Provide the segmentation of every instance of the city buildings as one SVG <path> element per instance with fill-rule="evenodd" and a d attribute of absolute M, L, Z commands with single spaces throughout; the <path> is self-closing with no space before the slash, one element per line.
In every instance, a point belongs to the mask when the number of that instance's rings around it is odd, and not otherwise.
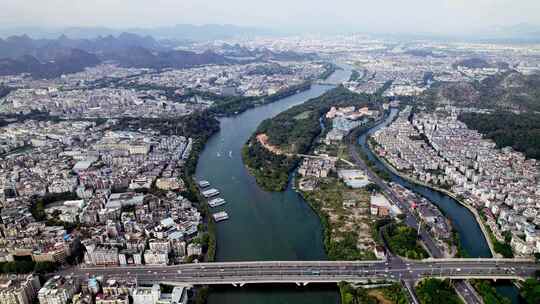
<path fill-rule="evenodd" d="M 79 291 L 80 285 L 79 280 L 75 277 L 71 277 L 55 276 L 46 282 L 43 286 L 38 293 L 38 299 L 40 304 L 65 304 L 69 303 L 74 295 Z"/>
<path fill-rule="evenodd" d="M 30 256 L 34 262 L 63 262 L 71 255 L 74 237 L 64 226 L 68 223 L 74 225 L 81 224 L 78 232 L 83 234 L 83 242 L 86 246 L 85 263 L 96 265 L 142 264 L 146 260 L 153 264 L 169 264 L 168 252 L 147 251 L 144 246 L 145 240 L 163 240 L 171 244 L 173 254 L 180 259 L 185 255 L 185 245 L 180 244 L 196 236 L 201 219 L 200 212 L 187 200 L 176 193 L 185 189 L 182 177 L 184 163 L 191 153 L 193 139 L 175 135 L 162 136 L 149 129 L 141 132 L 123 131 L 107 131 L 93 122 L 44 122 L 29 120 L 22 123 L 14 123 L 0 130 L 0 137 L 8 142 L 20 142 L 32 150 L 10 155 L 0 161 L 0 183 L 3 199 L 0 214 L 3 223 L 0 241 L 0 260 L 13 261 L 15 256 Z M 36 213 L 37 197 L 43 197 L 42 213 Z M 161 192 L 154 194 L 153 185 Z"/>
<path fill-rule="evenodd" d="M 484 138 L 476 131 L 468 129 L 464 123 L 458 120 L 456 114 L 419 113 L 414 115 L 412 122 L 407 119 L 410 113 L 408 108 L 400 113 L 398 118 L 389 126 L 376 132 L 373 137 L 376 143 L 375 151 L 397 170 L 419 181 L 451 191 L 469 205 L 482 213 L 485 217 L 485 223 L 499 242 L 506 242 L 505 234 L 510 236 L 510 244 L 516 255 L 528 256 L 540 251 L 539 231 L 536 227 L 540 222 L 537 215 L 540 211 L 540 206 L 536 203 L 539 197 L 538 188 L 540 184 L 537 161 L 533 159 L 526 159 L 522 153 L 514 151 L 509 147 L 499 149 L 493 141 Z"/>
<path fill-rule="evenodd" d="M 0 303 L 5 304 L 32 304 L 36 298 L 38 290 L 40 289 L 40 282 L 38 276 L 30 275 L 4 275 L 0 277 Z"/>

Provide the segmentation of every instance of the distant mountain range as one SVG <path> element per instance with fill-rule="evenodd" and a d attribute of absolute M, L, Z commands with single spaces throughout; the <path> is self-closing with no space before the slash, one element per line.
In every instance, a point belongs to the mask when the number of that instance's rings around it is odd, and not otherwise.
<path fill-rule="evenodd" d="M 70 38 L 64 34 L 55 39 L 32 39 L 28 35 L 12 36 L 5 39 L 0 39 L 0 75 L 10 75 L 24 73 L 28 73 L 37 78 L 48 78 L 57 77 L 63 74 L 81 71 L 85 68 L 94 66 L 104 61 L 113 61 L 124 67 L 147 68 L 161 69 L 166 68 L 184 68 L 209 64 L 226 64 L 242 62 L 257 62 L 273 60 L 281 61 L 296 60 L 312 60 L 317 58 L 317 54 L 305 54 L 288 51 L 284 52 L 275 52 L 268 49 L 250 49 L 237 45 L 224 45 L 201 53 L 174 49 L 172 45 L 160 42 L 148 35 L 144 36 L 130 33 L 121 33 L 115 37 L 111 35 L 88 39 L 78 39 Z"/>
<path fill-rule="evenodd" d="M 32 39 L 26 34 L 19 36 L 10 36 L 4 40 L 0 39 L 0 58 L 10 58 L 19 57 L 23 55 L 30 55 L 44 61 L 53 60 L 57 57 L 58 53 L 64 53 L 68 49 L 76 49 L 91 53 L 100 54 L 104 54 L 116 52 L 135 47 L 140 47 L 151 50 L 160 50 L 165 49 L 155 40 L 149 36 L 143 36 L 127 33 L 122 33 L 115 37 L 112 35 L 90 39 L 76 39 L 68 38 L 65 34 L 53 39 Z"/>
<path fill-rule="evenodd" d="M 28 73 L 37 78 L 46 78 L 57 77 L 63 74 L 81 71 L 85 68 L 94 66 L 104 61 L 112 60 L 126 67 L 149 68 L 179 68 L 195 66 L 205 64 L 221 64 L 231 62 L 223 56 L 212 52 L 199 53 L 184 51 L 178 51 L 163 46 L 150 36 L 141 36 L 129 33 L 122 33 L 117 36 L 108 36 L 91 39 L 73 39 L 63 35 L 56 39 L 33 39 L 26 35 L 9 37 L 5 39 L 0 39 L 0 75 L 9 75 L 23 73 Z"/>
<path fill-rule="evenodd" d="M 33 37 L 43 39 L 52 39 L 64 35 L 77 39 L 93 39 L 102 36 L 116 36 L 122 33 L 127 32 L 143 36 L 152 36 L 158 39 L 164 39 L 196 41 L 206 41 L 226 39 L 236 37 L 265 36 L 280 34 L 278 32 L 266 29 L 228 25 L 217 25 L 215 24 L 201 25 L 179 24 L 174 26 L 149 28 L 132 28 L 116 29 L 104 27 L 72 27 L 51 29 L 36 27 L 16 27 L 0 29 L 0 37 L 4 37 L 27 34 Z"/>
<path fill-rule="evenodd" d="M 0 75 L 10 75 L 24 73 L 28 73 L 37 78 L 52 78 L 57 77 L 63 74 L 79 72 L 85 69 L 83 68 L 94 66 L 100 63 L 101 61 L 96 55 L 77 49 L 68 49 L 57 53 L 53 60 L 43 62 L 30 55 L 24 55 L 15 59 L 9 58 L 0 59 Z"/>

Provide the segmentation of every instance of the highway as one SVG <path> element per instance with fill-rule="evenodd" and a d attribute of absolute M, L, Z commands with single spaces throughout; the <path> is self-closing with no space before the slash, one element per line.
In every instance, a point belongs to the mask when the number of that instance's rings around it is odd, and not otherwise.
<path fill-rule="evenodd" d="M 71 274 L 85 277 L 98 275 L 111 276 L 135 276 L 140 283 L 147 283 L 164 282 L 174 284 L 199 285 L 228 284 L 240 285 L 258 283 L 294 283 L 298 284 L 319 283 L 333 283 L 342 281 L 353 282 L 363 282 L 368 280 L 413 281 L 428 277 L 459 279 L 485 278 L 494 279 L 521 279 L 533 276 L 536 270 L 540 270 L 540 265 L 528 260 L 500 259 L 429 259 L 421 261 L 405 261 L 395 258 L 388 261 L 281 261 L 255 262 L 230 262 L 187 264 L 168 266 L 89 267 L 65 270 L 66 274 Z"/>

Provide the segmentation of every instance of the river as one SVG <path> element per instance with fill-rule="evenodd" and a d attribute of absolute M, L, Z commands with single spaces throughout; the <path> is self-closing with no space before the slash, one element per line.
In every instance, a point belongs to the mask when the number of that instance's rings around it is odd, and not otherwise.
<path fill-rule="evenodd" d="M 251 109 L 239 115 L 220 119 L 221 130 L 208 141 L 200 157 L 196 172 L 196 178 L 208 180 L 212 186 L 220 190 L 222 196 L 228 203 L 211 211 L 215 212 L 223 210 L 228 212 L 230 219 L 217 224 L 217 244 L 216 261 L 284 260 L 325 260 L 326 256 L 324 250 L 321 225 L 318 217 L 298 193 L 289 186 L 284 192 L 274 193 L 263 191 L 246 169 L 242 161 L 241 152 L 243 146 L 262 121 L 301 103 L 318 96 L 335 87 L 330 85 L 313 85 L 311 89 L 266 105 Z M 310 286 L 306 287 L 282 286 L 278 288 L 249 286 L 239 288 L 225 287 L 213 289 L 209 298 L 209 303 L 339 303 L 339 295 L 336 286 Z M 336 71 L 326 82 L 337 84 L 349 79 L 350 69 Z"/>
<path fill-rule="evenodd" d="M 210 138 L 200 156 L 196 172 L 196 178 L 207 180 L 219 191 L 228 204 L 212 209 L 213 212 L 224 210 L 228 212 L 230 219 L 217 224 L 217 244 L 216 261 L 283 260 L 326 260 L 323 243 L 322 228 L 319 218 L 302 198 L 289 186 L 284 192 L 274 193 L 263 191 L 256 183 L 243 164 L 241 156 L 242 147 L 263 120 L 270 118 L 289 108 L 321 95 L 334 87 L 330 85 L 313 85 L 311 89 L 266 105 L 251 109 L 239 115 L 220 119 L 221 130 Z M 309 285 L 305 287 L 297 287 L 293 285 L 267 286 L 247 286 L 241 287 L 228 286 L 213 288 L 208 299 L 210 304 L 233 303 L 237 304 L 266 303 L 301 303 L 318 304 L 339 303 L 339 294 L 336 285 Z M 359 137 L 360 146 L 366 153 L 380 168 L 389 172 L 393 180 L 433 201 L 449 217 L 460 236 L 460 242 L 466 254 L 472 257 L 491 257 L 490 252 L 479 226 L 470 212 L 453 199 L 445 195 L 425 187 L 414 185 L 387 170 L 371 153 L 365 144 L 366 134 Z M 346 70 L 337 70 L 327 81 L 336 84 L 349 79 L 351 70 L 345 66 Z M 516 296 L 516 291 L 509 283 L 497 288 L 507 296 Z M 383 124 L 370 131 L 371 132 L 385 125 Z"/>

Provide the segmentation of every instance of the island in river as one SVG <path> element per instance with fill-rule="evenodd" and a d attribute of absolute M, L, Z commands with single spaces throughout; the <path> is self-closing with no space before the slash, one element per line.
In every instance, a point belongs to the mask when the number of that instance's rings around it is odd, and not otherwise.
<path fill-rule="evenodd" d="M 263 121 L 243 148 L 243 158 L 246 165 L 254 176 L 260 187 L 267 191 L 283 191 L 287 185 L 291 171 L 298 165 L 298 155 L 308 153 L 317 137 L 322 131 L 321 117 L 333 107 L 346 107 L 351 106 L 377 108 L 372 95 L 354 93 L 340 86 L 318 97 L 284 111 L 271 119 Z"/>

